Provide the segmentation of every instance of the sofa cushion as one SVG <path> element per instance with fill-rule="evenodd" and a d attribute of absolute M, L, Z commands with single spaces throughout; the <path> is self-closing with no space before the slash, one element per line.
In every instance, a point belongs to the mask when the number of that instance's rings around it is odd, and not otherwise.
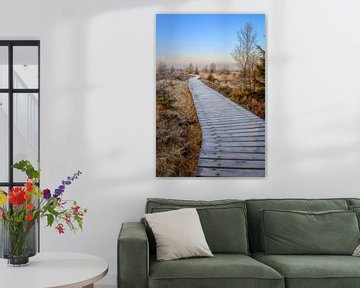
<path fill-rule="evenodd" d="M 352 255 L 359 242 L 359 236 L 360 236 L 357 217 L 355 212 L 346 210 L 338 211 L 311 212 L 276 210 L 262 210 L 262 232 L 264 248 L 266 254 L 305 254 Z"/>
<path fill-rule="evenodd" d="M 248 254 L 248 245 L 246 211 L 245 202 L 240 200 L 228 200 L 206 201 L 178 200 L 164 199 L 147 199 L 146 213 L 150 213 L 163 212 L 176 209 L 185 208 L 197 208 L 204 234 L 210 249 L 213 253 L 231 253 Z M 148 230 L 150 240 L 153 237 Z"/>
<path fill-rule="evenodd" d="M 257 260 L 273 268 L 285 277 L 286 288 L 316 288 L 320 287 L 333 288 L 356 288 L 360 287 L 360 258 L 351 256 L 335 255 L 266 255 L 262 253 L 256 253 L 251 255 Z"/>
<path fill-rule="evenodd" d="M 285 288 L 284 279 L 277 271 L 245 255 L 225 254 L 216 254 L 212 257 L 206 259 L 202 258 L 184 259 L 172 261 L 158 262 L 154 260 L 150 261 L 149 284 L 149 288 L 213 288 L 255 287 L 258 288 Z"/>
<path fill-rule="evenodd" d="M 360 205 L 358 206 L 351 205 L 349 208 L 350 211 L 354 211 L 356 214 L 357 215 L 359 228 L 360 228 Z"/>
<path fill-rule="evenodd" d="M 256 199 L 254 200 L 246 200 L 247 211 L 248 215 L 247 220 L 248 220 L 249 228 L 250 240 L 252 251 L 262 251 L 261 238 L 261 228 L 260 230 L 261 217 L 260 210 L 267 209 L 291 210 L 308 211 L 316 211 L 339 210 L 348 210 L 347 199 Z"/>
<path fill-rule="evenodd" d="M 360 206 L 360 198 L 349 198 L 347 199 L 348 203 L 348 206 Z"/>
<path fill-rule="evenodd" d="M 356 212 L 358 219 L 359 229 L 360 227 L 360 199 L 358 198 L 348 198 L 347 200 L 348 202 L 349 210 L 354 211 Z"/>

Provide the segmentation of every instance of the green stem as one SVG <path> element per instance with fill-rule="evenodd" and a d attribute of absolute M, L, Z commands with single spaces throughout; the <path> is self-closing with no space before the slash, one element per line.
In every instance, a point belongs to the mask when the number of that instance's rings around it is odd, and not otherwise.
<path fill-rule="evenodd" d="M 27 248 L 27 240 L 28 232 L 26 228 L 26 223 L 22 222 L 18 223 L 8 223 L 9 227 L 9 233 L 11 244 L 11 255 L 13 258 L 17 258 L 26 257 Z"/>

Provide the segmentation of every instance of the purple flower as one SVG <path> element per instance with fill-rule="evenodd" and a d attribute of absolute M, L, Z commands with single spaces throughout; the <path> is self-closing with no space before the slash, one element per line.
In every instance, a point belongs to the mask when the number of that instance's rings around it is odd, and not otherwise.
<path fill-rule="evenodd" d="M 61 189 L 55 189 L 54 196 L 54 197 L 58 199 L 60 195 L 65 191 Z"/>
<path fill-rule="evenodd" d="M 54 197 L 59 200 L 60 196 L 65 190 L 67 185 L 71 185 L 72 181 L 76 180 L 82 173 L 79 169 L 71 178 L 71 176 L 67 176 L 66 180 L 62 180 L 61 185 L 59 185 L 57 189 L 55 189 L 54 193 Z"/>
<path fill-rule="evenodd" d="M 43 192 L 43 196 L 46 200 L 50 198 L 51 197 L 51 193 L 49 189 L 44 189 Z"/>

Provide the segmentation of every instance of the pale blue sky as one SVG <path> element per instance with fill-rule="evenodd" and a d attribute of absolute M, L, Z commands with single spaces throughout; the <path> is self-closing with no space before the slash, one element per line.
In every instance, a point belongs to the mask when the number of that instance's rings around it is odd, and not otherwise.
<path fill-rule="evenodd" d="M 236 34 L 243 26 L 247 22 L 252 23 L 257 33 L 257 41 L 260 46 L 264 47 L 265 41 L 265 14 L 158 14 L 156 18 L 156 42 L 157 60 L 166 61 L 169 65 L 184 66 L 191 62 L 196 65 L 203 66 L 210 62 L 214 62 L 218 64 L 231 64 L 233 61 L 230 55 L 236 44 Z"/>

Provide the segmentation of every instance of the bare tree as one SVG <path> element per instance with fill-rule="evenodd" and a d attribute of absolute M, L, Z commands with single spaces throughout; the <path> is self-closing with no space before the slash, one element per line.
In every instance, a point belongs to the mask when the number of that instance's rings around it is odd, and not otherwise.
<path fill-rule="evenodd" d="M 198 66 L 196 65 L 194 74 L 195 73 L 196 75 L 200 75 L 199 74 Z"/>
<path fill-rule="evenodd" d="M 227 75 L 229 74 L 229 65 L 228 64 L 224 64 L 222 70 L 223 73 Z"/>
<path fill-rule="evenodd" d="M 202 72 L 207 73 L 208 71 L 208 66 L 207 65 L 203 68 Z"/>
<path fill-rule="evenodd" d="M 259 87 L 258 95 L 264 98 L 265 96 L 265 81 L 266 73 L 265 60 L 266 62 L 265 55 L 265 50 L 259 45 L 257 45 L 257 49 L 259 57 L 258 60 L 256 67 L 255 76 L 256 82 L 258 87 Z"/>
<path fill-rule="evenodd" d="M 257 56 L 258 56 L 256 52 L 257 42 L 256 43 L 257 34 L 253 26 L 250 22 L 246 22 L 239 32 L 237 32 L 237 44 L 232 53 L 233 58 L 236 62 L 242 75 L 248 86 L 251 85 L 252 78 L 254 74 L 254 70 L 256 69 Z"/>
<path fill-rule="evenodd" d="M 166 62 L 160 61 L 157 66 L 157 71 L 158 73 L 162 73 L 166 72 L 167 66 Z"/>
<path fill-rule="evenodd" d="M 174 66 L 172 66 L 170 71 L 171 73 L 175 72 L 175 70 Z"/>
<path fill-rule="evenodd" d="M 259 60 L 257 66 L 258 77 L 260 82 L 265 83 L 265 50 L 259 45 L 257 45 L 257 48 L 259 56 Z"/>
<path fill-rule="evenodd" d="M 216 67 L 215 63 L 211 63 L 210 66 L 210 73 L 212 73 L 216 72 Z"/>
<path fill-rule="evenodd" d="M 192 63 L 190 63 L 188 69 L 188 71 L 190 74 L 194 72 L 194 67 Z"/>
<path fill-rule="evenodd" d="M 161 61 L 159 62 L 158 63 L 156 69 L 156 79 L 159 80 L 165 79 L 165 81 L 167 77 L 166 73 L 167 75 L 167 66 L 166 62 Z"/>

